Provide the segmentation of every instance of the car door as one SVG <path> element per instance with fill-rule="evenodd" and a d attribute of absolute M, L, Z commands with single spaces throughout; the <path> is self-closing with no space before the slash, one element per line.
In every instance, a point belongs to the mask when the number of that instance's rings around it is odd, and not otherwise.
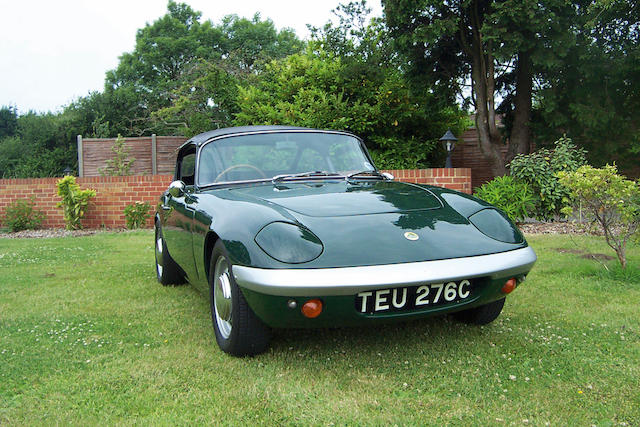
<path fill-rule="evenodd" d="M 163 224 L 163 232 L 168 250 L 171 257 L 186 273 L 190 281 L 197 281 L 197 275 L 194 258 L 192 236 L 192 230 L 197 199 L 194 195 L 195 188 L 194 183 L 196 147 L 185 147 L 178 155 L 176 170 L 176 180 L 184 182 L 184 192 L 179 196 L 172 195 L 167 192 L 164 196 L 163 210 L 166 212 Z"/>

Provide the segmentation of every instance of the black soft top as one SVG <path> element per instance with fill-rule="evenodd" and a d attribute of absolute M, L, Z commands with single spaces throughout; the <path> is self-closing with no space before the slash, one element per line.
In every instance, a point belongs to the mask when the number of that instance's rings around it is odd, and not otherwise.
<path fill-rule="evenodd" d="M 218 137 L 231 135 L 250 132 L 273 131 L 304 130 L 323 132 L 322 130 L 300 127 L 291 126 L 269 125 L 270 126 L 265 125 L 261 126 L 247 126 L 223 128 L 210 131 L 199 134 L 193 137 L 183 144 L 183 146 L 190 144 L 194 144 L 198 146 L 214 138 Z"/>

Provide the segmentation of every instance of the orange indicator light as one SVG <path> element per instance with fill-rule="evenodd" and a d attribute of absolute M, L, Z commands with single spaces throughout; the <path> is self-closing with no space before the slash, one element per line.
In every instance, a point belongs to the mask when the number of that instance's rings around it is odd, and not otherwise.
<path fill-rule="evenodd" d="M 318 299 L 313 299 L 304 303 L 301 310 L 304 316 L 308 318 L 316 318 L 321 314 L 323 307 L 322 301 Z"/>
<path fill-rule="evenodd" d="M 516 287 L 516 285 L 517 283 L 515 278 L 510 278 L 512 279 L 507 280 L 505 284 L 502 289 L 502 292 L 506 294 L 507 294 L 513 291 Z"/>

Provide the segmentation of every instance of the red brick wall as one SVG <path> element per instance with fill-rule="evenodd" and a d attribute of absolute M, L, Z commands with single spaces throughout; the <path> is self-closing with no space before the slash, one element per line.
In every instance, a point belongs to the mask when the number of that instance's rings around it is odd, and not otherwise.
<path fill-rule="evenodd" d="M 116 228 L 126 226 L 123 211 L 126 206 L 137 201 L 148 202 L 155 208 L 159 195 L 167 188 L 172 179 L 172 175 L 156 175 L 154 176 L 94 177 L 77 178 L 76 180 L 82 189 L 89 188 L 96 190 L 97 194 L 92 200 L 82 223 L 85 228 Z M 35 179 L 6 179 L 0 180 L 0 223 L 4 217 L 6 207 L 16 199 L 28 199 L 33 196 L 35 200 L 35 207 L 46 214 L 46 218 L 43 224 L 43 228 L 64 228 L 62 209 L 56 207 L 56 203 L 61 199 L 57 195 L 56 182 L 61 178 L 37 178 Z M 150 218 L 147 225 L 152 226 L 154 222 Z"/>
<path fill-rule="evenodd" d="M 123 211 L 126 206 L 137 201 L 149 202 L 154 209 L 161 193 L 165 191 L 172 179 L 172 175 L 140 175 L 121 177 L 87 177 L 75 179 L 82 189 L 89 188 L 96 190 L 97 194 L 92 201 L 82 222 L 84 228 L 117 228 L 126 226 Z M 60 199 L 57 195 L 56 182 L 61 178 L 36 178 L 34 179 L 0 179 L 0 224 L 4 216 L 6 207 L 15 200 L 34 198 L 36 209 L 43 211 L 47 215 L 42 228 L 64 228 L 62 210 L 55 206 Z M 470 193 L 471 185 L 471 169 L 456 169 L 389 170 L 399 181 L 428 184 L 449 188 Z M 153 224 L 152 218 L 146 223 L 150 228 Z"/>
<path fill-rule="evenodd" d="M 398 181 L 426 184 L 447 188 L 471 194 L 472 172 L 470 168 L 459 168 L 451 169 L 437 168 L 435 169 L 397 170 L 390 170 L 384 171 L 391 173 Z"/>
<path fill-rule="evenodd" d="M 111 149 L 115 140 L 114 138 L 89 138 L 83 140 L 83 167 L 84 177 L 100 176 L 100 169 L 107 167 L 106 161 L 113 158 L 114 154 Z M 136 159 L 131 170 L 132 175 L 152 175 L 152 137 L 133 137 L 125 139 L 125 145 L 129 150 L 129 157 Z M 172 136 L 156 136 L 157 174 L 173 174 L 175 165 L 176 149 L 186 141 L 186 137 Z"/>

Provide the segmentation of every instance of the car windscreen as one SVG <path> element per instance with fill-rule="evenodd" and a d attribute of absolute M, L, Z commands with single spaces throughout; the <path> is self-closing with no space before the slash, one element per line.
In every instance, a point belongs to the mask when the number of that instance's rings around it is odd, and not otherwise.
<path fill-rule="evenodd" d="M 280 175 L 297 174 L 309 172 L 324 172 L 331 174 L 347 175 L 354 172 L 374 169 L 359 140 L 352 136 L 335 133 L 305 132 L 278 132 L 232 136 L 210 142 L 201 148 L 198 169 L 198 185 L 205 185 L 221 182 L 247 181 L 272 178 Z"/>

